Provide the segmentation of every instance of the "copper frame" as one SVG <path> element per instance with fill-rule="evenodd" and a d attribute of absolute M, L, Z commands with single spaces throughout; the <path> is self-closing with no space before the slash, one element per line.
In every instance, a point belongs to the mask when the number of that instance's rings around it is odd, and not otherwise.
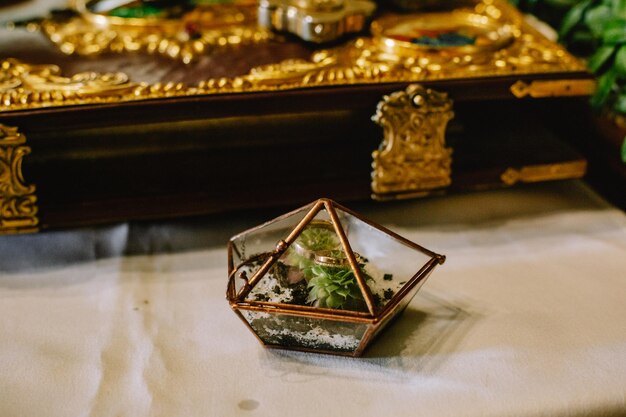
<path fill-rule="evenodd" d="M 405 298 L 423 283 L 436 266 L 445 262 L 446 257 L 429 250 L 399 235 L 388 229 L 369 220 L 329 199 L 323 198 L 313 203 L 299 208 L 270 221 L 232 237 L 228 243 L 228 269 L 229 275 L 226 296 L 233 310 L 265 347 L 357 357 L 362 355 L 366 348 L 379 332 L 399 313 L 404 309 L 410 300 Z M 266 273 L 274 262 L 278 260 L 304 229 L 322 209 L 325 209 L 346 253 L 350 265 L 353 270 L 367 306 L 367 312 L 363 312 L 261 301 L 246 300 L 246 296 L 250 293 L 255 285 Z M 378 230 L 390 236 L 405 245 L 431 257 L 397 292 L 378 312 L 375 308 L 372 293 L 363 277 L 340 221 L 335 208 L 342 210 Z M 263 341 L 241 313 L 246 310 L 300 317 L 366 324 L 367 327 L 356 350 L 345 352 L 269 344 Z M 273 252 L 265 254 L 268 258 L 250 278 L 244 279 L 244 283 L 240 289 L 236 289 L 237 272 L 242 264 L 234 265 L 233 253 L 237 251 L 234 241 L 239 237 L 263 228 L 271 224 L 287 218 L 308 208 L 311 207 L 285 239 L 278 242 Z"/>

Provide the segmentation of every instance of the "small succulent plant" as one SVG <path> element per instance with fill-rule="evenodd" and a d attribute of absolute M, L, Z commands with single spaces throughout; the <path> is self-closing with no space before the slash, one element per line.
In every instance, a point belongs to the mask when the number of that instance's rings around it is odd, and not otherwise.
<path fill-rule="evenodd" d="M 343 267 L 339 268 L 314 265 L 311 269 L 312 278 L 308 282 L 309 295 L 307 301 L 317 307 L 327 308 L 360 310 L 365 306 L 362 294 L 353 270 L 349 267 Z"/>
<path fill-rule="evenodd" d="M 304 229 L 297 239 L 297 242 L 308 250 L 316 252 L 319 251 L 329 251 L 337 249 L 340 245 L 340 240 L 333 229 L 326 227 L 318 227 L 313 225 Z"/>
<path fill-rule="evenodd" d="M 303 230 L 294 243 L 288 250 L 284 258 L 285 265 L 289 265 L 288 271 L 281 273 L 290 284 L 295 284 L 304 279 L 308 290 L 308 296 L 306 302 L 317 307 L 341 309 L 360 309 L 365 307 L 363 297 L 354 273 L 347 261 L 339 239 L 331 224 L 319 220 L 317 223 L 313 223 Z M 320 257 L 336 261 L 338 265 L 327 265 L 319 261 Z M 363 264 L 360 270 L 366 278 Z"/>

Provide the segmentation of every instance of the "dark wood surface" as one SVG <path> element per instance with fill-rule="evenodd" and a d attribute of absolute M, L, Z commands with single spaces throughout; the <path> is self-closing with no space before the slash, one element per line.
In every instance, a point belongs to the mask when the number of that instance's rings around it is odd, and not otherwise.
<path fill-rule="evenodd" d="M 213 213 L 246 208 L 297 205 L 324 196 L 341 201 L 364 200 L 370 198 L 371 153 L 382 140 L 382 130 L 370 120 L 372 109 L 299 113 L 200 120 L 72 129 L 45 130 L 26 132 L 33 151 L 24 161 L 24 174 L 27 180 L 37 185 L 42 227 L 57 227 L 145 218 L 156 218 Z M 448 144 L 454 148 L 452 186 L 445 192 L 452 192 L 505 186 L 499 177 L 507 168 L 579 160 L 583 158 L 540 124 L 535 106 L 485 102 L 458 104 L 456 118 L 449 127 Z"/>

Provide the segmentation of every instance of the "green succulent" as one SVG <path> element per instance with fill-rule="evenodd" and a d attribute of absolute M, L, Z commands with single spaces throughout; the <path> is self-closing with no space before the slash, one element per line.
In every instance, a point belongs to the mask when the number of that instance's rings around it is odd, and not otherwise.
<path fill-rule="evenodd" d="M 311 251 L 327 251 L 334 250 L 341 245 L 338 237 L 334 230 L 324 227 L 319 227 L 314 225 L 310 225 L 303 230 L 296 240 L 299 243 L 304 247 Z"/>
<path fill-rule="evenodd" d="M 360 310 L 365 306 L 363 297 L 353 270 L 349 267 L 327 267 L 319 265 L 314 265 L 310 270 L 312 277 L 308 282 L 309 296 L 307 302 L 318 307 L 326 308 Z"/>

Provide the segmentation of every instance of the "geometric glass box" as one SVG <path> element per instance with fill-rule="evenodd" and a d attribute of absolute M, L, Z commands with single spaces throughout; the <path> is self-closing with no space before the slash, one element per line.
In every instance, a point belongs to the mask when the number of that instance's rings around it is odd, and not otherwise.
<path fill-rule="evenodd" d="M 253 332 L 264 346 L 270 347 L 352 356 L 360 356 L 368 345 L 384 327 L 406 307 L 435 267 L 445 261 L 445 256 L 434 253 L 368 220 L 328 199 L 321 199 L 315 202 L 232 237 L 228 246 L 228 262 L 229 276 L 227 295 L 231 307 Z"/>

